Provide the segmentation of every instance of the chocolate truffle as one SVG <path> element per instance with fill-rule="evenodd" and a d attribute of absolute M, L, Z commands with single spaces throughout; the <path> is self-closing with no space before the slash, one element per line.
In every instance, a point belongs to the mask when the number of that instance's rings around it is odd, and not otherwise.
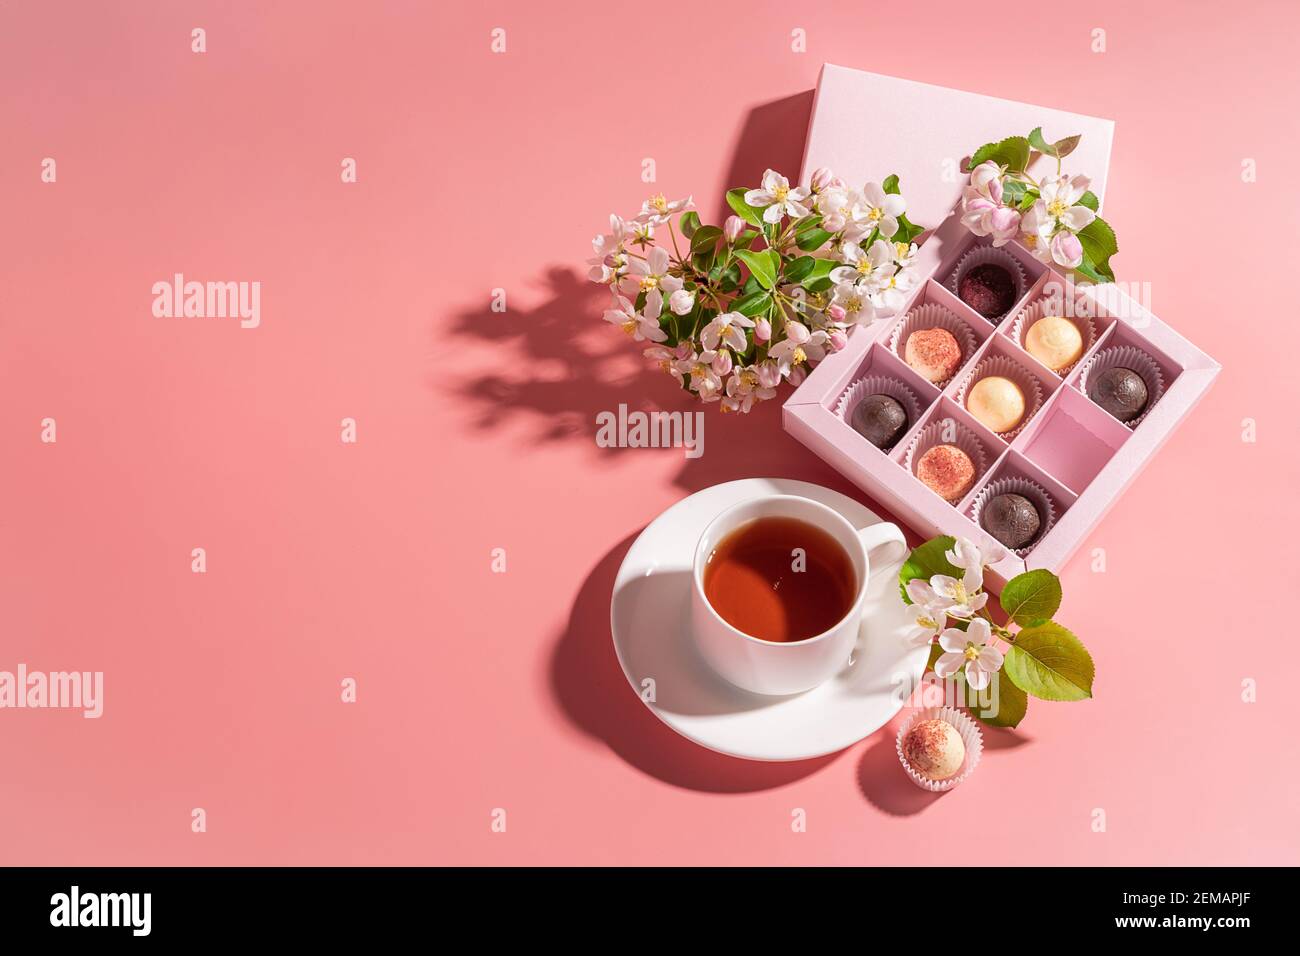
<path fill-rule="evenodd" d="M 967 393 L 966 406 L 973 416 L 991 430 L 1000 434 L 1010 431 L 1019 425 L 1026 411 L 1025 397 L 1019 386 L 1008 378 L 997 376 L 988 376 L 976 382 Z"/>
<path fill-rule="evenodd" d="M 1016 282 L 1007 268 L 992 263 L 983 263 L 966 270 L 959 283 L 958 292 L 960 299 L 985 318 L 995 321 L 1005 315 L 1014 304 L 1017 294 Z"/>
<path fill-rule="evenodd" d="M 1066 318 L 1055 316 L 1046 316 L 1036 321 L 1027 331 L 1024 342 L 1026 350 L 1035 358 L 1054 371 L 1059 371 L 1073 364 L 1083 354 L 1083 338 L 1077 326 Z"/>
<path fill-rule="evenodd" d="M 907 414 L 902 404 L 891 396 L 882 393 L 865 396 L 854 408 L 851 415 L 851 426 L 871 443 L 882 450 L 887 450 L 893 447 L 907 431 L 909 424 Z"/>
<path fill-rule="evenodd" d="M 1148 392 L 1146 384 L 1140 375 L 1128 368 L 1113 367 L 1092 378 L 1088 389 L 1090 398 L 1111 416 L 1122 422 L 1130 422 L 1144 411 L 1148 402 Z"/>
<path fill-rule="evenodd" d="M 969 490 L 975 479 L 975 467 L 969 456 L 957 446 L 942 444 L 931 448 L 922 455 L 916 466 L 916 475 L 919 480 L 942 497 L 949 501 L 957 501 Z"/>
<path fill-rule="evenodd" d="M 962 351 L 955 337 L 947 330 L 940 327 L 911 332 L 906 342 L 904 352 L 905 361 L 928 381 L 935 384 L 947 381 L 952 377 L 960 366 L 962 359 Z"/>
<path fill-rule="evenodd" d="M 911 728 L 904 737 L 902 745 L 903 754 L 911 768 L 923 777 L 933 781 L 947 780 L 959 772 L 965 760 L 966 749 L 960 734 L 951 724 L 944 720 L 935 718 L 921 721 Z"/>
<path fill-rule="evenodd" d="M 1006 547 L 1016 551 L 1027 546 L 1038 536 L 1041 525 L 1041 517 L 1032 500 L 1018 494 L 1008 493 L 995 496 L 982 507 L 981 524 L 984 529 Z"/>

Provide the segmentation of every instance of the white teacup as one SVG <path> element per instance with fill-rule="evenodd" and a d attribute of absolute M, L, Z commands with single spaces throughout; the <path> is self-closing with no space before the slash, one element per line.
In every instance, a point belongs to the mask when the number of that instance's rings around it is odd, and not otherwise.
<path fill-rule="evenodd" d="M 769 695 L 788 695 L 810 690 L 840 672 L 848 663 L 858 635 L 872 566 L 868 552 L 878 551 L 877 561 L 884 563 L 900 559 L 908 552 L 904 537 L 897 525 L 883 522 L 858 530 L 836 511 L 814 500 L 795 495 L 770 495 L 733 505 L 714 518 L 702 533 L 694 555 L 691 620 L 694 639 L 705 661 L 729 682 L 751 692 Z M 801 520 L 826 532 L 841 546 L 853 564 L 857 582 L 856 596 L 848 613 L 829 630 L 804 640 L 784 643 L 762 640 L 735 629 L 712 608 L 704 592 L 703 574 L 706 563 L 719 542 L 739 526 L 756 518 L 783 517 Z"/>

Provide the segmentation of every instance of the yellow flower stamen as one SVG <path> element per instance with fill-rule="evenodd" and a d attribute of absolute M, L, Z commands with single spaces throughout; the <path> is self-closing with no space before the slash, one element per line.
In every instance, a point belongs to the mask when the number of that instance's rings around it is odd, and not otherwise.
<path fill-rule="evenodd" d="M 1063 201 L 1057 199 L 1048 204 L 1047 209 L 1049 214 L 1054 218 L 1060 218 L 1068 208 Z"/>
<path fill-rule="evenodd" d="M 792 365 L 796 365 L 801 364 L 806 361 L 807 356 L 803 349 L 797 346 L 792 353 L 791 358 Z"/>

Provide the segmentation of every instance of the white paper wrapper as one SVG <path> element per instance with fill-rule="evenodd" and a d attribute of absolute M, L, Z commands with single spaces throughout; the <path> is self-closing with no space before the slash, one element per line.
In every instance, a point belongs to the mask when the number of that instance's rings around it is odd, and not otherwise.
<path fill-rule="evenodd" d="M 1165 387 L 1163 374 L 1159 366 L 1151 356 L 1136 347 L 1128 346 L 1116 346 L 1103 349 L 1090 358 L 1081 370 L 1078 387 L 1087 395 L 1089 379 L 1111 368 L 1121 367 L 1130 369 L 1141 377 L 1146 385 L 1148 393 L 1147 405 L 1141 414 L 1130 422 L 1121 423 L 1132 429 L 1136 428 L 1145 418 L 1162 395 Z"/>
<path fill-rule="evenodd" d="M 1083 342 L 1083 349 L 1079 356 L 1085 356 L 1096 340 L 1097 332 L 1094 320 L 1088 317 L 1066 314 L 1065 304 L 1062 295 L 1038 298 L 1015 316 L 1010 332 L 1013 338 L 1021 347 L 1025 348 L 1025 337 L 1035 322 L 1046 316 L 1059 316 L 1073 323 L 1079 331 Z M 1077 361 L 1055 372 L 1063 378 L 1077 365 Z"/>
<path fill-rule="evenodd" d="M 927 424 L 914 437 L 907 448 L 904 464 L 916 476 L 916 466 L 927 451 L 938 445 L 949 444 L 956 446 L 969 456 L 975 468 L 975 475 L 971 486 L 980 482 L 990 463 L 982 443 L 973 431 L 964 424 L 953 418 L 951 429 L 945 416 L 940 416 Z M 956 499 L 946 499 L 953 503 L 960 501 L 960 497 Z M 951 433 L 951 440 L 946 436 Z"/>
<path fill-rule="evenodd" d="M 896 739 L 896 750 L 901 764 L 911 781 L 922 789 L 932 792 L 944 792 L 955 787 L 965 780 L 977 767 L 982 755 L 982 734 L 977 722 L 958 709 L 948 706 L 915 711 L 903 724 Z M 915 770 L 909 763 L 904 753 L 903 742 L 907 734 L 917 723 L 930 719 L 940 719 L 950 724 L 959 734 L 965 747 L 965 758 L 961 768 L 954 777 L 938 781 L 928 779 Z"/>
<path fill-rule="evenodd" d="M 1022 265 L 1013 255 L 1003 249 L 991 246 L 977 245 L 965 253 L 958 262 L 947 283 L 948 290 L 960 299 L 959 291 L 960 281 L 966 270 L 978 265 L 989 263 L 1000 265 L 1008 270 L 1016 284 L 1016 303 L 1022 298 L 1030 286 Z M 1005 319 L 1005 315 L 988 319 L 995 326 Z"/>
<path fill-rule="evenodd" d="M 1058 514 L 1058 506 L 1048 491 L 1039 483 L 1027 478 L 1009 476 L 992 480 L 978 493 L 971 506 L 971 515 L 974 522 L 983 530 L 983 525 L 981 521 L 983 508 L 988 501 L 1001 494 L 1019 494 L 1033 502 L 1037 508 L 1041 519 L 1039 533 L 1029 545 L 1020 549 L 1014 549 L 1014 553 L 1023 558 L 1050 532 Z"/>
<path fill-rule="evenodd" d="M 1013 359 L 998 355 L 989 355 L 982 360 L 963 382 L 957 394 L 957 401 L 965 409 L 968 392 L 980 379 L 993 376 L 1004 377 L 1014 382 L 1021 390 L 1025 399 L 1025 413 L 1020 422 L 1015 428 L 998 435 L 1009 443 L 1020 433 L 1042 406 L 1044 399 L 1042 387 L 1037 378 Z"/>
<path fill-rule="evenodd" d="M 835 413 L 849 423 L 852 410 L 858 402 L 869 395 L 882 394 L 891 396 L 902 404 L 908 416 L 909 430 L 919 419 L 924 409 L 914 391 L 898 379 L 883 375 L 869 375 L 853 382 L 843 393 L 836 404 Z M 880 449 L 887 453 L 892 449 Z"/>
<path fill-rule="evenodd" d="M 961 350 L 962 356 L 958 371 L 967 363 L 974 353 L 978 343 L 974 332 L 964 320 L 944 307 L 930 302 L 910 310 L 895 327 L 890 335 L 889 346 L 896 356 L 905 361 L 905 351 L 907 341 L 912 332 L 937 328 L 945 329 L 953 335 Z M 951 380 L 951 376 L 934 384 L 941 389 Z"/>

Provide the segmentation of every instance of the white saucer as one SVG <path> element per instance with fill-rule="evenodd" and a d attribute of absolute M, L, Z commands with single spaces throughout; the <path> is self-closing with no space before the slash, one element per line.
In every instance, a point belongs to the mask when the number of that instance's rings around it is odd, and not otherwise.
<path fill-rule="evenodd" d="M 615 580 L 611 608 L 611 625 L 616 653 L 629 682 L 651 711 L 676 732 L 704 747 L 736 757 L 770 761 L 800 760 L 836 752 L 870 735 L 894 716 L 922 677 L 929 648 L 912 646 L 907 639 L 912 631 L 897 584 L 898 562 L 873 568 L 859 642 L 850 665 L 837 676 L 807 693 L 783 697 L 756 695 L 731 685 L 712 671 L 699 656 L 688 629 L 692 563 L 695 546 L 706 524 L 728 505 L 768 494 L 798 494 L 826 504 L 860 529 L 883 520 L 861 504 L 837 492 L 809 483 L 785 479 L 744 479 L 704 489 L 673 505 L 645 528 L 626 554 Z M 647 700 L 646 680 L 653 680 L 654 700 Z"/>

